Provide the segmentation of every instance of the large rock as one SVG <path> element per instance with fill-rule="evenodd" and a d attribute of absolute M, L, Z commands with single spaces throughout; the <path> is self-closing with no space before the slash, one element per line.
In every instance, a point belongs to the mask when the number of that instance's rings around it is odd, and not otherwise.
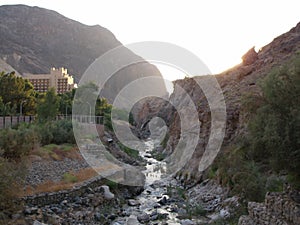
<path fill-rule="evenodd" d="M 150 217 L 149 214 L 146 213 L 142 213 L 137 216 L 138 221 L 142 223 L 146 223 L 150 221 Z"/>
<path fill-rule="evenodd" d="M 103 191 L 104 198 L 108 200 L 110 200 L 114 198 L 114 194 L 110 192 L 109 186 L 105 185 L 102 185 L 101 187 Z"/>
<path fill-rule="evenodd" d="M 140 225 L 140 224 L 136 216 L 132 215 L 127 219 L 126 224 L 127 225 Z"/>

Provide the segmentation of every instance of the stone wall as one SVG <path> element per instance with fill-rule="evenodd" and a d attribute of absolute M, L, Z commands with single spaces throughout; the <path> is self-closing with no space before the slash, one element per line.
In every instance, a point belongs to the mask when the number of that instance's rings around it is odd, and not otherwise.
<path fill-rule="evenodd" d="M 35 206 L 41 206 L 48 205 L 56 203 L 59 203 L 67 198 L 72 199 L 76 197 L 76 196 L 80 196 L 87 192 L 88 189 L 93 189 L 104 184 L 104 179 L 103 179 L 99 176 L 97 176 L 76 186 L 75 185 L 72 189 L 59 191 L 57 192 L 46 193 L 42 193 L 37 195 L 29 196 L 22 198 L 26 205 Z"/>
<path fill-rule="evenodd" d="M 49 205 L 59 203 L 67 199 L 69 200 L 73 200 L 77 197 L 79 197 L 89 192 L 93 192 L 94 189 L 101 186 L 105 184 L 106 180 L 101 177 L 102 176 L 96 176 L 98 177 L 91 178 L 91 179 L 73 187 L 72 189 L 59 191 L 58 192 L 44 193 L 32 196 L 27 196 L 21 199 L 27 206 L 36 206 L 34 207 Z M 122 187 L 124 188 L 120 187 L 120 189 L 128 189 L 125 193 L 129 192 L 133 195 L 140 193 L 143 189 L 143 187 L 126 186 Z"/>
<path fill-rule="evenodd" d="M 267 193 L 265 199 L 265 203 L 248 202 L 248 211 L 249 215 L 240 217 L 238 225 L 296 225 L 300 224 L 300 204 L 293 200 L 290 194 L 286 192 L 281 193 Z"/>

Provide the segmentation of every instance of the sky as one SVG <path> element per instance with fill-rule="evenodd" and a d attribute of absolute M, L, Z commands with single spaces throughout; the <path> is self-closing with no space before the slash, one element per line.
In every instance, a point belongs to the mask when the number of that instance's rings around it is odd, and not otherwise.
<path fill-rule="evenodd" d="M 249 1 L 233 0 L 163 0 L 153 0 L 149 1 L 141 0 L 87 0 L 83 1 L 57 0 L 0 0 L 0 5 L 13 4 L 23 4 L 55 10 L 67 17 L 88 25 L 98 24 L 110 30 L 124 44 L 145 41 L 160 41 L 172 43 L 182 47 L 197 55 L 207 66 L 213 74 L 219 73 L 236 65 L 241 62 L 241 56 L 254 45 L 257 51 L 278 36 L 288 31 L 300 21 L 299 0 L 253 0 Z M 162 73 L 167 79 L 173 80 L 186 76 L 181 71 L 167 66 L 158 66 Z"/>

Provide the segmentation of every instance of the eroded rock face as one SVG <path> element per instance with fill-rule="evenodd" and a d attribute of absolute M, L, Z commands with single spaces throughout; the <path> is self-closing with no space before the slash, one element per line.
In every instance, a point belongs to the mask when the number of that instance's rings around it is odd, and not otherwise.
<path fill-rule="evenodd" d="M 243 64 L 244 65 L 246 66 L 249 65 L 253 64 L 258 58 L 258 54 L 255 50 L 255 47 L 254 47 L 249 50 L 248 51 L 245 55 L 242 56 Z"/>
<path fill-rule="evenodd" d="M 261 49 L 256 53 L 253 47 L 243 56 L 243 63 L 215 76 L 222 90 L 225 99 L 227 116 L 225 136 L 223 141 L 223 145 L 221 151 L 237 137 L 246 131 L 245 126 L 247 118 L 246 112 L 243 108 L 242 103 L 242 96 L 251 93 L 255 93 L 260 94 L 260 89 L 255 83 L 260 79 L 267 75 L 274 66 L 279 65 L 291 59 L 300 49 L 300 23 L 288 32 L 278 37 L 272 42 Z M 136 119 L 141 124 L 153 117 L 159 115 L 165 120 L 169 130 L 169 138 L 164 151 L 170 155 L 175 149 L 181 134 L 181 128 L 179 115 L 175 109 L 178 102 L 184 105 L 186 100 L 183 98 L 184 92 L 188 94 L 196 106 L 199 117 L 200 125 L 200 132 L 198 144 L 191 158 L 188 162 L 177 175 L 177 179 L 185 180 L 187 184 L 201 180 L 202 174 L 198 172 L 199 163 L 206 147 L 211 130 L 211 114 L 207 100 L 204 93 L 194 80 L 198 80 L 205 79 L 205 76 L 199 76 L 175 81 L 175 87 L 174 91 L 170 97 L 169 101 L 174 103 L 175 107 L 169 107 L 165 104 L 160 104 L 154 100 L 149 101 L 140 108 L 140 117 Z M 176 88 L 177 84 L 180 88 Z"/>

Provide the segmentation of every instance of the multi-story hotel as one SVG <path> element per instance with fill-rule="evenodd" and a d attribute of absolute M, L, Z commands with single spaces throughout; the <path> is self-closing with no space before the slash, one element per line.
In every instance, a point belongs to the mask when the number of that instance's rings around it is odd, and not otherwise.
<path fill-rule="evenodd" d="M 50 88 L 54 87 L 57 93 L 59 94 L 67 92 L 71 90 L 76 87 L 73 77 L 68 74 L 67 69 L 63 68 L 64 67 L 57 69 L 53 67 L 50 71 L 50 74 L 30 74 L 28 73 L 24 74 L 24 78 L 29 80 L 33 85 L 35 90 L 39 92 L 47 92 Z"/>

